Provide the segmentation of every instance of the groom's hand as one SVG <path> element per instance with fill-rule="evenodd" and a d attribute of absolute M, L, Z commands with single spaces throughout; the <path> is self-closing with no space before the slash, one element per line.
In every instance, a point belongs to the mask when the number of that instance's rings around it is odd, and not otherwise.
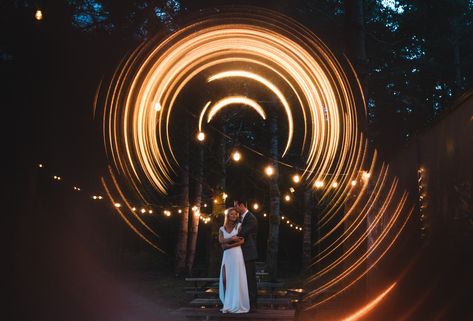
<path fill-rule="evenodd" d="M 237 236 L 234 236 L 230 239 L 232 239 L 232 242 L 236 242 L 241 240 L 241 237 Z"/>

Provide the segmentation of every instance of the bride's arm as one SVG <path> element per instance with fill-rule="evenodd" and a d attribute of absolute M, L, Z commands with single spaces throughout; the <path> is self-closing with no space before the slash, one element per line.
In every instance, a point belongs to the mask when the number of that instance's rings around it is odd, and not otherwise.
<path fill-rule="evenodd" d="M 224 250 L 238 246 L 240 246 L 244 243 L 244 239 L 242 237 L 240 240 L 233 243 L 223 243 L 222 245 L 222 249 L 224 249 Z"/>
<path fill-rule="evenodd" d="M 219 234 L 218 239 L 220 244 L 226 244 L 231 242 L 235 242 L 235 238 L 233 237 L 228 238 L 224 238 L 222 230 L 219 230 Z"/>

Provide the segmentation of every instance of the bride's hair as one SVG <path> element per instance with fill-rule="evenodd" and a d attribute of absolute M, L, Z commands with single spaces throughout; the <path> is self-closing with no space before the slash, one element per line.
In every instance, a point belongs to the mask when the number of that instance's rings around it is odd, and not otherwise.
<path fill-rule="evenodd" d="M 231 211 L 235 211 L 237 210 L 233 207 L 231 207 L 227 209 L 225 213 L 226 213 L 224 217 L 224 222 L 223 226 L 226 227 L 227 227 L 228 223 L 228 215 Z M 236 225 L 238 224 L 235 224 L 234 228 L 236 228 Z"/>

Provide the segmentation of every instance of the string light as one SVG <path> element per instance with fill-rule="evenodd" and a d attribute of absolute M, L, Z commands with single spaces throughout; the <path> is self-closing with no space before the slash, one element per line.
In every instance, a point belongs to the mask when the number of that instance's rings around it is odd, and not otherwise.
<path fill-rule="evenodd" d="M 154 213 L 152 212 L 154 211 L 150 209 L 148 212 L 150 214 Z"/>
<path fill-rule="evenodd" d="M 178 213 L 181 214 L 182 212 L 181 208 L 180 210 L 179 208 Z"/>
<path fill-rule="evenodd" d="M 317 189 L 319 189 L 323 187 L 324 185 L 323 181 L 318 180 L 314 183 L 314 187 Z"/>
<path fill-rule="evenodd" d="M 258 203 L 254 203 L 253 205 L 253 209 L 256 210 L 260 209 L 259 208 L 259 204 Z"/>
<path fill-rule="evenodd" d="M 292 187 L 289 188 L 289 189 L 291 193 L 295 193 L 295 189 Z"/>
<path fill-rule="evenodd" d="M 292 178 L 293 182 L 295 183 L 299 183 L 301 178 L 300 179 L 300 175 L 299 174 L 295 174 Z"/>
<path fill-rule="evenodd" d="M 291 199 L 290 194 L 289 196 L 288 194 L 284 196 L 285 201 L 287 202 L 291 201 Z"/>
<path fill-rule="evenodd" d="M 39 21 L 43 19 L 43 14 L 41 10 L 39 9 L 37 9 L 35 13 L 35 19 Z"/>
<path fill-rule="evenodd" d="M 161 110 L 161 106 L 160 102 L 156 102 L 154 106 L 154 109 L 159 112 Z"/>
<path fill-rule="evenodd" d="M 146 211 L 143 207 L 141 210 L 141 214 L 142 212 L 144 214 Z"/>
<path fill-rule="evenodd" d="M 240 161 L 242 156 L 241 157 L 241 153 L 238 151 L 234 151 L 232 154 L 232 159 L 236 162 Z"/>
<path fill-rule="evenodd" d="M 268 165 L 265 169 L 264 171 L 267 176 L 272 176 L 274 173 L 274 168 L 270 165 Z"/>
<path fill-rule="evenodd" d="M 366 171 L 363 171 L 362 176 L 362 177 L 364 180 L 368 180 L 370 177 L 370 173 Z"/>
<path fill-rule="evenodd" d="M 338 186 L 338 182 L 335 181 L 331 184 L 332 188 L 337 188 Z"/>
<path fill-rule="evenodd" d="M 202 142 L 203 141 L 205 140 L 205 133 L 203 132 L 198 132 L 197 137 L 198 140 Z"/>
<path fill-rule="evenodd" d="M 352 186 L 356 186 L 357 183 L 356 180 L 352 180 L 351 183 Z"/>
<path fill-rule="evenodd" d="M 114 203 L 114 206 L 118 208 L 122 207 L 121 206 L 121 204 L 119 203 Z"/>
<path fill-rule="evenodd" d="M 267 214 L 265 213 L 262 214 L 264 215 L 262 216 L 267 217 Z"/>
<path fill-rule="evenodd" d="M 204 203 L 204 207 L 207 207 L 208 206 L 207 203 Z"/>
<path fill-rule="evenodd" d="M 43 164 L 39 163 L 38 166 L 39 168 L 43 168 Z"/>
<path fill-rule="evenodd" d="M 132 211 L 136 211 L 136 207 L 132 207 Z"/>

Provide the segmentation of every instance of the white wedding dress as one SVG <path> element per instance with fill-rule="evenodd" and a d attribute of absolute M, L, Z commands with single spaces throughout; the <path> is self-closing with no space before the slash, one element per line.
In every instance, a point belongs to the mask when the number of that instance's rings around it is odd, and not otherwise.
<path fill-rule="evenodd" d="M 219 297 L 223 305 L 222 312 L 225 313 L 247 313 L 250 308 L 246 271 L 242 251 L 240 246 L 238 246 L 224 250 L 220 272 L 219 291 Z M 223 226 L 219 228 L 223 233 L 223 238 L 229 238 L 238 234 L 238 230 L 241 224 L 240 222 L 235 229 L 230 233 L 227 232 Z M 223 278 L 224 268 L 226 275 L 226 287 L 223 286 Z"/>

